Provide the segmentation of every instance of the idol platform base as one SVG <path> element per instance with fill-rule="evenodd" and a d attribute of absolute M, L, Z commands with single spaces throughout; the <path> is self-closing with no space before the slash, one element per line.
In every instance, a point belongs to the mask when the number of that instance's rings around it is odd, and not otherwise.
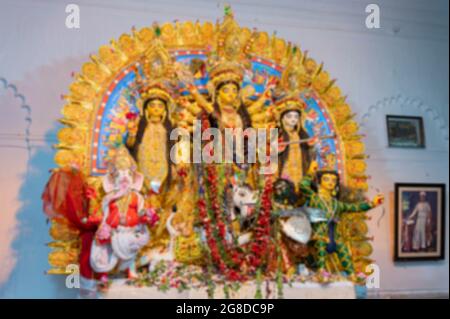
<path fill-rule="evenodd" d="M 100 298 L 111 299 L 208 299 L 206 288 L 199 289 L 195 289 L 179 292 L 175 289 L 170 289 L 165 292 L 160 291 L 155 287 L 136 287 L 128 285 L 122 280 L 117 280 L 112 283 L 108 292 L 101 295 Z M 283 294 L 284 299 L 356 299 L 355 285 L 351 282 L 343 281 L 322 285 L 317 283 L 311 282 L 287 284 L 284 285 Z M 255 283 L 247 283 L 242 285 L 238 292 L 230 292 L 230 299 L 254 299 L 257 287 Z M 269 295 L 267 295 L 265 282 L 262 286 L 263 298 L 270 299 L 278 298 L 275 282 L 269 285 Z M 221 299 L 225 298 L 223 287 L 217 286 L 214 295 L 214 299 Z"/>

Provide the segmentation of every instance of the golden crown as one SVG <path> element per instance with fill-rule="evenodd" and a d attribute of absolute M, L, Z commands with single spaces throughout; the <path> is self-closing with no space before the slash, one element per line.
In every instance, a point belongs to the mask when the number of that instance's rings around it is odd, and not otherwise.
<path fill-rule="evenodd" d="M 242 83 L 244 73 L 243 68 L 239 63 L 225 61 L 217 64 L 210 69 L 209 74 L 210 80 L 215 88 L 222 83 L 227 82 L 234 82 L 238 84 Z"/>
<path fill-rule="evenodd" d="M 334 154 L 331 153 L 326 155 L 325 160 L 323 164 L 323 166 L 319 171 L 323 172 L 324 171 L 336 171 L 336 167 L 337 159 L 335 154 Z"/>
<path fill-rule="evenodd" d="M 230 8 L 226 6 L 224 20 L 218 27 L 217 45 L 216 50 L 210 54 L 207 67 L 210 80 L 214 87 L 215 88 L 222 83 L 231 81 L 239 84 L 242 82 L 244 75 L 244 70 L 249 51 L 254 37 L 250 34 L 241 31 L 237 22 L 235 21 L 234 16 Z"/>
<path fill-rule="evenodd" d="M 129 153 L 124 147 L 121 147 L 117 149 L 109 162 L 110 168 L 110 170 L 116 170 L 135 169 L 136 165 L 134 161 L 131 157 Z"/>
<path fill-rule="evenodd" d="M 138 90 L 140 94 L 141 101 L 158 98 L 164 101 L 168 104 L 172 102 L 172 97 L 174 93 L 171 87 L 174 85 L 170 81 L 173 76 L 173 60 L 169 53 L 165 48 L 161 41 L 155 40 L 153 45 L 145 51 L 140 60 L 142 75 L 137 68 L 137 80 Z"/>
<path fill-rule="evenodd" d="M 282 90 L 291 92 L 293 94 L 298 94 L 300 89 L 300 79 L 304 71 L 301 61 L 300 50 L 295 50 L 292 54 L 281 76 L 279 85 Z"/>
<path fill-rule="evenodd" d="M 290 111 L 297 111 L 301 113 L 302 113 L 306 106 L 305 102 L 299 97 L 298 96 L 294 96 L 290 95 L 292 96 L 283 97 L 279 98 L 275 103 L 275 109 L 274 109 L 278 123 L 280 120 L 280 118 L 283 113 Z"/>
<path fill-rule="evenodd" d="M 172 101 L 172 98 L 169 92 L 170 90 L 166 87 L 164 86 L 160 83 L 156 83 L 151 85 L 144 88 L 141 92 L 141 99 L 144 101 L 151 99 L 160 99 L 168 103 Z"/>

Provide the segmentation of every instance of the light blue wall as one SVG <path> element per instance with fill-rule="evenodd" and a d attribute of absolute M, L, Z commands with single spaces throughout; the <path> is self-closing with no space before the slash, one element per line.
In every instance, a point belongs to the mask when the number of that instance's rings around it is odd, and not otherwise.
<path fill-rule="evenodd" d="M 49 169 L 53 167 L 52 160 L 54 152 L 50 147 L 40 147 L 33 150 L 31 157 L 28 163 L 29 167 L 27 173 L 23 175 L 23 180 L 19 195 L 19 199 L 22 204 L 16 216 L 19 224 L 19 232 L 13 243 L 13 248 L 16 252 L 17 262 L 9 278 L 5 284 L 0 287 L 0 298 L 73 298 L 77 296 L 77 291 L 72 289 L 65 288 L 65 278 L 62 276 L 52 276 L 44 274 L 48 269 L 47 256 L 49 249 L 45 244 L 51 241 L 48 232 L 49 228 L 42 212 L 42 202 L 40 198 L 44 186 L 47 181 Z M 54 135 L 54 131 L 48 133 Z"/>

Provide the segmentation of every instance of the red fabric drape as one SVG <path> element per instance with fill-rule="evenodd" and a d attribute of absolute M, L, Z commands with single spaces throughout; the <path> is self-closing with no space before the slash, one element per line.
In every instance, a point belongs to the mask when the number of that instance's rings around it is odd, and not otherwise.
<path fill-rule="evenodd" d="M 94 274 L 90 266 L 89 258 L 92 243 L 99 221 L 89 218 L 89 207 L 90 201 L 88 197 L 89 188 L 82 173 L 73 169 L 60 169 L 53 172 L 42 194 L 43 206 L 45 214 L 50 218 L 61 217 L 65 217 L 74 227 L 80 231 L 81 248 L 79 257 L 80 269 L 80 274 L 87 278 L 93 278 Z"/>

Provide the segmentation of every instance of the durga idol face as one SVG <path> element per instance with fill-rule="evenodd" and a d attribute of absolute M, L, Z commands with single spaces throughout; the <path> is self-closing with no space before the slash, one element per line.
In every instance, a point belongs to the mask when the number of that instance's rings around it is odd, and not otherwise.
<path fill-rule="evenodd" d="M 289 128 L 293 129 L 294 128 L 299 124 L 300 120 L 300 113 L 297 111 L 288 111 L 288 112 L 284 114 L 282 118 L 283 126 Z"/>
<path fill-rule="evenodd" d="M 226 111 L 228 109 L 232 108 L 234 109 L 238 98 L 239 90 L 238 86 L 234 83 L 225 83 L 227 84 L 220 85 L 218 89 L 218 102 L 220 107 Z"/>
<path fill-rule="evenodd" d="M 335 190 L 337 186 L 337 176 L 333 174 L 329 174 L 325 173 L 321 178 L 320 183 L 320 187 L 325 190 L 331 192 Z"/>
<path fill-rule="evenodd" d="M 146 111 L 147 119 L 150 120 L 160 120 L 160 121 L 164 119 L 166 110 L 164 109 L 166 108 L 165 104 L 162 100 L 158 99 L 154 99 L 150 101 L 149 101 L 147 105 L 146 106 Z"/>

